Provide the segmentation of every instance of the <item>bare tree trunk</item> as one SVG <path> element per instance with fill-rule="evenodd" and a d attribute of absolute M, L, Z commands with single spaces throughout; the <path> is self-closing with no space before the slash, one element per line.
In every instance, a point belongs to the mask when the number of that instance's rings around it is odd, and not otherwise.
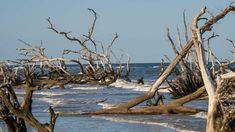
<path fill-rule="evenodd" d="M 216 94 L 215 81 L 214 83 L 210 75 L 209 71 L 206 66 L 205 59 L 205 55 L 203 47 L 202 35 L 202 31 L 198 26 L 198 22 L 201 18 L 200 17 L 205 13 L 206 7 L 205 7 L 201 9 L 201 10 L 194 18 L 192 24 L 192 34 L 194 43 L 196 50 L 198 60 L 201 74 L 203 79 L 206 90 L 208 94 L 209 100 L 208 109 L 207 122 L 207 126 L 206 131 L 209 132 L 215 132 L 220 130 L 215 129 L 219 126 L 216 126 L 216 114 L 218 114 L 217 105 L 218 107 L 218 97 L 217 99 Z M 233 7 L 234 8 L 230 8 L 233 12 L 235 8 Z M 225 10 L 226 13 L 230 12 Z M 223 11 L 222 13 L 224 13 Z"/>
<path fill-rule="evenodd" d="M 176 47 L 175 44 L 170 35 L 170 31 L 168 27 L 167 29 L 167 36 L 171 44 L 173 50 L 176 56 L 179 55 L 179 52 Z M 181 67 L 182 74 L 182 78 L 186 79 L 187 75 L 187 67 L 185 62 L 184 59 L 181 59 L 181 61 L 179 63 Z M 182 46 L 179 38 L 179 42 L 180 48 Z M 179 30 L 178 32 L 178 36 L 180 37 Z M 178 28 L 177 29 L 178 31 Z"/>
<path fill-rule="evenodd" d="M 184 47 L 182 51 L 179 54 L 171 63 L 165 70 L 162 74 L 153 85 L 148 92 L 143 95 L 132 100 L 127 103 L 120 105 L 119 108 L 121 108 L 128 109 L 137 105 L 153 97 L 161 84 L 163 83 L 170 74 L 175 67 L 179 62 L 187 53 L 189 49 L 190 49 L 193 44 L 193 41 L 189 41 Z"/>
<path fill-rule="evenodd" d="M 4 120 L 7 126 L 8 132 L 16 132 L 16 131 L 21 132 L 22 132 L 17 130 L 17 124 L 16 124 L 16 121 L 13 119 L 13 117 L 8 117 L 5 119 Z M 23 132 L 23 131 L 22 131 Z"/>
<path fill-rule="evenodd" d="M 208 81 L 204 84 L 206 84 L 206 89 L 208 93 L 210 96 L 214 96 L 214 94 L 213 90 L 215 90 L 213 86 L 213 84 L 210 77 L 206 76 L 208 75 L 208 72 L 206 71 L 204 62 L 203 57 L 201 53 L 203 51 L 199 49 L 200 48 L 201 48 L 199 44 L 202 44 L 200 43 L 198 44 L 197 38 L 200 38 L 202 37 L 200 36 L 198 37 L 196 32 L 196 34 L 193 35 L 196 35 L 193 39 L 194 40 L 189 40 L 182 50 L 170 64 L 156 81 L 150 89 L 150 90 L 143 95 L 136 98 L 126 103 L 120 105 L 114 108 L 110 109 L 106 109 L 98 111 L 96 112 L 101 113 L 128 113 L 128 110 L 133 107 L 147 100 L 152 98 L 158 90 L 160 85 L 163 83 L 170 74 L 172 71 L 176 66 L 188 52 L 190 48 L 194 45 L 194 43 L 194 41 L 199 48 L 197 48 L 198 57 L 200 61 L 200 67 L 204 68 L 204 70 L 202 70 L 202 73 L 204 77 L 203 80 L 205 81 L 203 82 Z M 200 35 L 207 31 L 209 30 L 210 31 L 212 27 L 212 25 L 216 23 L 230 12 L 235 10 L 235 7 L 231 6 L 230 6 L 227 8 L 222 12 L 208 20 L 198 31 L 199 31 Z M 214 104 L 215 100 L 210 97 L 211 98 L 210 100 L 209 107 Z M 198 22 L 199 18 L 203 13 L 204 12 L 200 13 L 195 17 Z M 213 111 L 214 109 L 209 108 L 209 111 Z M 214 121 L 212 119 L 212 122 L 210 121 L 207 123 L 210 124 Z"/>
<path fill-rule="evenodd" d="M 133 109 L 125 109 L 119 108 L 99 110 L 99 111 L 88 113 L 82 113 L 86 115 L 88 114 L 89 115 L 110 114 L 171 114 L 184 113 L 182 114 L 191 113 L 197 113 L 204 110 L 192 108 L 184 106 L 182 105 L 184 104 L 201 97 L 205 94 L 206 91 L 204 87 L 201 87 L 195 92 L 184 97 L 174 100 L 167 104 L 159 104 L 155 106 L 142 107 Z"/>

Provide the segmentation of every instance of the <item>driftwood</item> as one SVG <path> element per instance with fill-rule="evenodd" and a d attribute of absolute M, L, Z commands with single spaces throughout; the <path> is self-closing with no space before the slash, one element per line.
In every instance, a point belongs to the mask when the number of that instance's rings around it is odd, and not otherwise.
<path fill-rule="evenodd" d="M 207 132 L 222 131 L 234 131 L 234 108 L 229 112 L 224 112 L 220 102 L 223 97 L 220 97 L 221 93 L 221 89 L 225 89 L 227 85 L 225 83 L 221 83 L 221 80 L 217 82 L 217 91 L 216 88 L 215 81 L 211 77 L 210 71 L 207 69 L 205 61 L 204 49 L 202 47 L 203 42 L 202 35 L 207 31 L 212 31 L 212 25 L 218 21 L 222 19 L 230 12 L 235 11 L 235 6 L 229 6 L 217 15 L 212 17 L 211 19 L 207 20 L 203 26 L 199 27 L 198 22 L 201 18 L 201 17 L 205 12 L 206 8 L 202 8 L 200 12 L 194 17 L 192 24 L 192 39 L 187 41 L 187 43 L 178 54 L 178 51 L 174 50 L 177 56 L 176 57 L 164 71 L 156 81 L 150 89 L 150 90 L 143 95 L 136 98 L 126 103 L 116 106 L 115 108 L 99 110 L 95 112 L 85 114 L 154 114 L 185 113 L 195 113 L 199 111 L 199 110 L 191 108 L 185 107 L 182 105 L 185 103 L 194 100 L 205 93 L 205 89 L 208 94 L 209 100 L 208 109 Z M 183 59 L 193 45 L 194 45 L 196 52 L 200 70 L 203 81 L 206 89 L 200 88 L 195 92 L 184 97 L 175 100 L 167 104 L 147 107 L 133 108 L 135 106 L 145 101 L 154 97 L 156 92 L 158 91 L 159 87 L 166 79 L 179 62 Z M 233 71 L 228 72 L 230 73 L 217 76 L 223 80 L 229 79 L 233 79 L 232 84 L 234 84 L 234 79 L 235 75 Z M 220 114 L 222 110 L 222 115 Z M 233 87 L 233 85 L 229 87 Z"/>
<path fill-rule="evenodd" d="M 36 85 L 33 81 L 31 76 L 34 71 L 28 67 L 25 67 L 24 70 L 25 78 L 27 87 L 22 104 L 20 104 L 14 91 L 11 80 L 13 73 L 8 73 L 12 71 L 4 71 L 4 80 L 0 86 L 0 97 L 1 101 L 0 105 L 1 105 L 0 113 L 0 117 L 6 122 L 8 129 L 9 132 L 13 132 L 17 131 L 22 132 L 28 131 L 27 130 L 25 123 L 26 122 L 36 129 L 37 131 L 42 132 L 51 132 L 54 130 L 54 126 L 56 121 L 56 119 L 58 116 L 51 107 L 49 108 L 51 116 L 51 120 L 49 124 L 45 124 L 41 123 L 36 119 L 32 113 L 32 102 L 33 92 L 42 88 L 43 87 L 38 86 L 34 86 Z M 1 65 L 0 69 L 6 69 L 5 66 L 7 65 Z"/>
<path fill-rule="evenodd" d="M 197 56 L 199 63 L 200 70 L 201 72 L 205 87 L 207 91 L 209 99 L 208 110 L 207 127 L 206 131 L 209 132 L 222 131 L 225 129 L 217 129 L 221 127 L 222 126 L 218 126 L 219 123 L 217 122 L 221 119 L 217 119 L 220 115 L 218 107 L 219 105 L 219 98 L 216 91 L 220 89 L 220 87 L 216 88 L 215 82 L 212 79 L 208 69 L 207 68 L 205 62 L 205 54 L 203 49 L 203 45 L 202 34 L 201 30 L 198 26 L 198 22 L 203 14 L 205 13 L 206 8 L 202 8 L 200 12 L 196 15 L 192 23 L 192 31 L 193 39 L 197 54 Z M 230 75 L 224 75 L 223 79 L 230 78 L 234 78 L 235 76 L 234 72 L 232 72 L 228 74 Z M 231 11 L 235 11 L 235 7 L 230 7 L 226 9 L 228 9 Z M 221 85 L 219 81 L 217 85 Z"/>
<path fill-rule="evenodd" d="M 169 89 L 168 89 L 173 96 L 175 98 L 179 98 L 194 92 L 199 88 L 204 85 L 200 74 L 199 67 L 194 63 L 190 63 L 189 58 L 185 57 L 179 63 L 180 68 L 179 69 L 177 65 L 175 68 L 172 72 L 172 73 L 175 76 L 173 80 L 167 80 L 167 82 L 170 87 Z M 171 36 L 169 28 L 167 28 L 167 37 L 169 40 L 175 55 L 179 55 L 179 52 L 176 45 Z M 178 27 L 177 26 L 178 41 L 179 49 L 182 50 L 182 45 L 180 32 Z M 184 13 L 184 17 L 185 33 L 185 39 L 187 43 L 188 37 L 186 30 L 187 32 L 188 27 L 186 24 L 185 15 L 185 11 Z M 190 49 L 187 54 L 187 55 L 190 54 Z M 191 64 L 191 68 L 190 66 Z"/>
<path fill-rule="evenodd" d="M 93 82 L 95 81 L 99 84 L 108 84 L 112 83 L 117 80 L 117 75 L 115 71 L 111 62 L 110 51 L 111 53 L 111 48 L 118 37 L 117 32 L 115 35 L 113 39 L 110 43 L 105 49 L 103 45 L 100 45 L 100 49 L 102 49 L 102 51 L 98 51 L 98 46 L 99 46 L 93 36 L 96 22 L 97 20 L 97 13 L 92 9 L 88 9 L 93 15 L 93 21 L 89 30 L 87 34 L 82 36 L 82 38 L 71 37 L 69 32 L 60 31 L 56 29 L 52 23 L 50 18 L 47 19 L 47 20 L 49 24 L 48 30 L 49 29 L 58 34 L 63 36 L 67 39 L 71 41 L 73 41 L 79 44 L 80 48 L 81 49 L 77 51 L 73 50 L 64 50 L 64 54 L 75 53 L 79 55 L 77 59 L 76 59 L 80 64 L 80 70 L 85 75 L 83 76 L 88 76 Z M 87 63 L 87 67 L 85 68 L 81 65 L 80 61 L 84 61 Z M 92 48 L 91 48 L 87 45 L 91 44 Z M 85 69 L 87 70 L 82 70 Z"/>
<path fill-rule="evenodd" d="M 1 112 L 0 119 L 3 119 L 7 124 L 10 131 L 26 131 L 25 121 L 26 122 L 39 131 L 52 132 L 58 115 L 54 111 L 50 106 L 49 110 L 51 115 L 49 124 L 42 124 L 32 115 L 32 100 L 33 92 L 42 88 L 49 88 L 54 85 L 60 85 L 62 88 L 64 84 L 73 83 L 80 83 L 103 84 L 107 85 L 114 82 L 117 78 L 120 71 L 115 71 L 111 62 L 110 56 L 111 48 L 118 36 L 116 33 L 112 41 L 105 49 L 103 45 L 101 45 L 102 51 L 99 51 L 98 45 L 93 37 L 97 16 L 96 12 L 92 9 L 88 9 L 94 16 L 93 22 L 87 34 L 82 36 L 82 38 L 71 37 L 69 32 L 65 32 L 57 30 L 52 23 L 50 18 L 47 19 L 49 25 L 49 29 L 71 41 L 78 42 L 80 50 L 64 50 L 62 57 L 56 58 L 51 58 L 47 57 L 42 46 L 34 46 L 21 40 L 27 47 L 19 49 L 26 58 L 18 60 L 24 65 L 24 79 L 17 79 L 17 74 L 14 74 L 10 68 L 4 66 L 0 68 L 0 79 L 1 83 L 0 87 L 1 103 Z M 206 66 L 204 51 L 202 47 L 204 42 L 201 36 L 207 31 L 211 31 L 214 24 L 225 17 L 230 12 L 235 11 L 235 6 L 229 6 L 219 14 L 206 21 L 202 27 L 198 26 L 198 21 L 202 19 L 201 17 L 205 12 L 206 8 L 203 8 L 194 18 L 192 24 L 192 39 L 190 40 L 188 36 L 188 31 L 184 13 L 185 34 L 186 44 L 182 47 L 179 30 L 178 33 L 178 41 L 180 50 L 177 50 L 175 44 L 171 38 L 168 29 L 168 38 L 171 43 L 176 56 L 171 62 L 168 67 L 161 72 L 159 77 L 149 90 L 149 91 L 138 97 L 126 103 L 121 104 L 112 109 L 104 109 L 89 113 L 83 113 L 87 114 L 162 114 L 195 113 L 200 112 L 201 110 L 189 107 L 183 106 L 186 103 L 199 98 L 207 92 L 209 98 L 207 128 L 207 132 L 229 130 L 234 130 L 227 122 L 234 123 L 234 111 L 232 111 L 232 115 L 227 113 L 222 105 L 221 100 L 224 101 L 231 99 L 229 98 L 224 99 L 224 91 L 234 86 L 234 81 L 235 73 L 224 68 L 220 75 L 218 74 L 217 86 Z M 189 69 L 184 59 L 186 56 L 190 56 L 198 62 L 197 67 L 199 67 L 201 76 L 205 85 L 194 92 L 185 96 L 172 101 L 168 104 L 164 104 L 162 97 L 158 92 L 160 85 L 165 82 L 167 78 L 180 63 L 182 72 L 188 73 Z M 17 97 L 12 87 L 26 87 L 26 92 L 24 100 L 22 104 L 19 104 Z M 77 75 L 70 73 L 66 66 L 66 62 L 73 62 L 78 64 L 81 73 Z M 145 101 L 155 97 L 157 92 L 158 99 L 154 106 L 141 107 L 135 108 L 134 107 Z M 77 59 L 65 59 L 63 55 L 74 53 L 78 54 Z M 35 72 L 36 64 L 40 64 L 40 75 Z M 197 56 L 190 55 L 193 45 Z M 129 75 L 130 70 L 127 65 L 127 75 Z M 229 88 L 224 82 L 229 80 Z M 86 62 L 85 66 L 80 62 Z M 91 48 L 87 45 L 91 44 Z M 21 80 L 19 84 L 17 80 Z M 129 64 L 130 57 L 127 63 Z"/>
<path fill-rule="evenodd" d="M 26 58 L 17 60 L 23 67 L 24 73 L 23 77 L 18 83 L 17 77 L 18 73 L 12 74 L 11 69 L 6 66 L 0 68 L 1 72 L 0 77 L 2 84 L 6 79 L 6 73 L 9 74 L 10 85 L 12 85 L 17 88 L 26 88 L 27 97 L 26 101 L 23 106 L 28 111 L 32 111 L 28 108 L 31 108 L 32 97 L 33 91 L 43 88 L 49 88 L 55 85 L 58 85 L 62 87 L 68 83 L 85 84 L 83 83 L 92 84 L 108 85 L 113 82 L 117 80 L 118 75 L 113 66 L 111 60 L 111 48 L 118 37 L 117 33 L 105 49 L 103 45 L 100 45 L 103 51 L 98 51 L 98 46 L 97 42 L 93 37 L 95 26 L 97 18 L 97 13 L 92 9 L 88 9 L 92 14 L 94 18 L 88 33 L 80 38 L 70 37 L 69 32 L 62 32 L 57 30 L 52 23 L 50 18 L 46 19 L 49 24 L 48 30 L 49 29 L 60 35 L 64 36 L 67 40 L 78 42 L 80 50 L 76 51 L 72 50 L 64 50 L 62 57 L 53 58 L 49 58 L 45 53 L 45 49 L 42 45 L 38 46 L 34 46 L 22 40 L 18 40 L 27 46 L 24 48 L 19 48 L 20 54 Z M 80 69 L 80 73 L 72 73 L 67 69 L 66 64 L 68 62 L 72 62 L 78 64 L 78 68 Z M 75 53 L 79 55 L 77 59 L 67 59 L 63 56 L 70 53 Z M 128 78 L 130 71 L 129 65 L 130 61 L 130 57 L 128 57 L 127 67 L 127 71 L 125 77 Z M 37 69 L 36 65 L 39 65 L 40 74 L 35 71 Z M 93 47 L 88 46 L 88 44 L 92 44 Z M 85 65 L 81 63 L 85 61 Z"/>
<path fill-rule="evenodd" d="M 29 46 L 27 48 L 23 48 L 17 49 L 21 51 L 20 55 L 27 57 L 28 58 L 23 59 L 19 59 L 20 62 L 27 65 L 27 64 L 32 65 L 32 69 L 37 69 L 35 64 L 39 64 L 40 68 L 40 73 L 36 73 L 35 71 L 32 78 L 36 81 L 36 79 L 43 80 L 39 79 L 43 77 L 47 79 L 43 79 L 45 80 L 61 80 L 65 82 L 82 83 L 80 84 L 89 83 L 96 83 L 101 85 L 105 84 L 106 85 L 111 83 L 115 81 L 116 79 L 116 74 L 113 68 L 112 69 L 112 65 L 110 66 L 111 68 L 99 68 L 95 70 L 93 66 L 92 67 L 88 64 L 89 65 L 84 65 L 78 60 L 80 59 L 67 59 L 63 57 L 57 58 L 49 58 L 47 57 L 45 51 L 40 49 L 45 49 L 45 48 L 38 46 L 33 46 L 30 44 L 23 41 L 25 45 Z M 79 65 L 80 73 L 72 73 L 67 69 L 66 64 L 66 63 L 71 62 Z"/>
<path fill-rule="evenodd" d="M 159 87 L 166 79 L 170 74 L 172 71 L 176 66 L 185 56 L 189 50 L 194 44 L 194 42 L 193 40 L 189 40 L 182 50 L 176 57 L 169 65 L 164 71 L 161 75 L 156 81 L 150 89 L 150 90 L 143 95 L 136 98 L 128 102 L 117 106 L 116 108 L 110 109 L 100 110 L 104 112 L 113 111 L 113 113 L 117 113 L 114 111 L 127 111 L 131 108 L 145 101 L 154 97 L 156 92 L 157 92 Z M 202 34 L 207 31 L 209 31 L 212 29 L 212 25 L 214 24 L 221 19 L 231 11 L 235 10 L 234 9 L 234 7 L 230 6 L 229 7 L 224 10 L 224 11 L 213 17 L 204 24 L 200 29 L 201 34 Z"/>
<path fill-rule="evenodd" d="M 16 63 L 23 67 L 15 71 L 15 70 L 4 63 L 0 63 L 0 102 L 0 119 L 5 121 L 10 132 L 20 131 L 27 131 L 25 123 L 27 123 L 38 131 L 43 132 L 52 132 L 58 115 L 54 111 L 50 106 L 49 110 L 51 115 L 50 119 L 50 123 L 44 124 L 40 123 L 32 114 L 32 99 L 34 91 L 37 90 L 49 88 L 56 85 L 62 88 L 67 84 L 91 84 L 108 85 L 116 81 L 118 75 L 123 76 L 116 71 L 115 70 L 111 61 L 111 48 L 118 38 L 116 33 L 111 42 L 105 48 L 103 45 L 99 45 L 93 36 L 97 17 L 97 13 L 92 9 L 88 9 L 92 14 L 94 18 L 88 33 L 80 38 L 70 37 L 70 32 L 62 32 L 57 30 L 52 23 L 50 18 L 46 19 L 50 26 L 47 28 L 71 41 L 77 42 L 79 45 L 79 50 L 64 50 L 61 57 L 52 58 L 48 57 L 42 44 L 39 46 L 35 46 L 22 40 L 18 40 L 27 47 L 16 49 L 20 51 L 20 55 L 24 57 L 23 59 L 18 59 Z M 25 88 L 26 90 L 24 100 L 20 105 L 13 88 Z M 71 62 L 77 64 L 80 71 L 77 73 L 70 72 L 66 64 Z M 64 55 L 73 53 L 78 54 L 77 59 L 66 59 Z M 128 55 L 127 70 L 124 77 L 129 79 L 130 70 L 129 66 L 130 58 Z M 100 52 L 99 49 L 103 49 Z"/>
<path fill-rule="evenodd" d="M 115 70 L 111 61 L 111 48 L 115 42 L 118 38 L 117 32 L 110 43 L 105 48 L 103 45 L 99 45 L 93 36 L 96 23 L 97 19 L 97 13 L 92 9 L 88 9 L 92 14 L 94 18 L 90 28 L 86 35 L 82 35 L 82 38 L 71 37 L 70 32 L 58 31 L 52 23 L 50 18 L 46 19 L 50 26 L 47 28 L 71 41 L 78 43 L 79 50 L 71 50 L 67 49 L 63 51 L 62 57 L 52 58 L 48 58 L 45 52 L 45 48 L 41 46 L 34 46 L 22 40 L 19 40 L 28 47 L 24 48 L 19 48 L 20 54 L 26 58 L 22 59 L 19 59 L 19 62 L 24 65 L 33 65 L 32 68 L 36 69 L 35 65 L 39 65 L 40 73 L 33 72 L 35 77 L 30 77 L 36 82 L 41 82 L 42 78 L 46 78 L 43 82 L 54 80 L 57 80 L 60 85 L 62 86 L 68 83 L 86 84 L 91 84 L 108 85 L 116 81 L 117 77 L 121 75 Z M 77 64 L 79 69 L 80 73 L 73 73 L 68 69 L 66 64 L 71 62 Z M 66 59 L 64 55 L 71 54 L 71 53 L 79 55 L 76 59 Z M 130 61 L 130 57 L 128 57 L 127 67 L 127 71 L 124 77 L 129 78 L 130 71 L 129 66 Z M 58 80 L 66 83 L 62 84 Z M 99 49 L 103 49 L 100 52 Z"/>
<path fill-rule="evenodd" d="M 184 104 L 191 101 L 199 98 L 203 95 L 205 94 L 205 88 L 203 87 L 201 88 L 200 88 L 195 92 L 193 93 L 178 99 L 174 100 L 167 104 L 165 104 L 154 106 L 143 107 L 132 109 L 121 109 L 117 107 L 118 108 L 109 109 L 97 110 L 99 111 L 88 113 L 82 113 L 85 114 L 93 115 L 104 114 L 181 114 L 186 114 L 186 113 L 190 114 L 197 113 L 204 110 L 192 108 L 182 105 Z"/>

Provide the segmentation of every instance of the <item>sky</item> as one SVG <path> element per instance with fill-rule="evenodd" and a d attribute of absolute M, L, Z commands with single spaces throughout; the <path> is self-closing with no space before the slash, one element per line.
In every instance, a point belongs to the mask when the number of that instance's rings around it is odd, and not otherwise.
<path fill-rule="evenodd" d="M 193 17 L 202 7 L 207 6 L 207 10 L 212 14 L 216 14 L 229 5 L 232 0 L 65 0 L 11 0 L 0 0 L 0 60 L 14 60 L 20 58 L 16 49 L 25 46 L 17 40 L 20 39 L 30 43 L 39 45 L 42 41 L 48 55 L 52 57 L 59 57 L 64 49 L 78 49 L 78 45 L 69 41 L 62 37 L 47 29 L 48 25 L 46 18 L 50 17 L 56 28 L 62 31 L 71 31 L 71 35 L 80 38 L 82 34 L 86 34 L 92 21 L 92 15 L 86 8 L 93 8 L 98 14 L 98 18 L 94 33 L 95 40 L 99 43 L 104 45 L 110 43 L 115 33 L 118 33 L 119 37 L 112 48 L 117 56 L 122 53 L 122 49 L 129 54 L 133 63 L 159 62 L 166 55 L 173 59 L 174 55 L 169 42 L 166 36 L 166 28 L 169 27 L 173 38 L 177 43 L 176 28 L 178 25 L 183 36 L 184 33 L 182 12 L 186 9 L 186 18 L 189 25 Z M 221 36 L 211 41 L 212 45 L 212 50 L 219 58 L 231 58 L 232 54 L 230 53 L 231 45 L 225 40 L 228 38 L 235 40 L 235 25 L 234 27 L 235 18 L 235 14 L 230 14 L 223 20 L 214 26 L 215 33 Z M 184 43 L 184 38 L 181 39 Z"/>

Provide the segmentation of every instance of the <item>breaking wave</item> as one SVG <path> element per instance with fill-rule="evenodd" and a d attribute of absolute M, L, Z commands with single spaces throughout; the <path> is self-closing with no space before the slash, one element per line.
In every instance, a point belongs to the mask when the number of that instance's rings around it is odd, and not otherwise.
<path fill-rule="evenodd" d="M 109 109 L 114 108 L 114 105 L 106 103 L 99 103 L 96 105 L 102 106 L 102 109 Z"/>
<path fill-rule="evenodd" d="M 143 85 L 139 84 L 138 84 L 135 82 L 128 82 L 124 80 L 120 79 L 117 80 L 117 81 L 109 85 L 117 88 L 121 88 L 130 89 L 136 91 L 148 91 L 150 88 L 151 84 L 147 83 Z"/>
<path fill-rule="evenodd" d="M 67 94 L 64 92 L 49 92 L 51 91 L 45 92 L 46 91 L 38 92 L 38 91 L 33 94 L 38 95 L 51 96 L 57 96 Z"/>
<path fill-rule="evenodd" d="M 91 86 L 76 86 L 71 89 L 82 90 L 96 90 L 106 88 L 106 85 L 105 87 L 103 86 L 95 86 L 89 85 Z"/>
<path fill-rule="evenodd" d="M 39 100 L 44 102 L 48 103 L 54 107 L 59 105 L 63 105 L 65 102 L 62 100 L 54 98 L 39 98 Z"/>
<path fill-rule="evenodd" d="M 207 119 L 207 113 L 205 112 L 201 112 L 197 113 L 191 116 L 198 118 Z"/>
<path fill-rule="evenodd" d="M 121 79 L 118 79 L 116 82 L 111 84 L 110 86 L 117 87 L 115 88 L 120 88 L 129 89 L 135 91 L 140 91 L 145 92 L 149 91 L 154 82 L 152 81 L 147 82 L 147 80 L 144 85 L 140 84 L 137 84 L 137 81 L 134 80 L 133 82 L 129 82 Z M 161 89 L 160 92 L 170 92 L 166 89 Z M 160 87 L 166 87 L 164 84 Z"/>
<path fill-rule="evenodd" d="M 153 66 L 154 70 L 156 68 L 159 68 L 159 66 Z"/>

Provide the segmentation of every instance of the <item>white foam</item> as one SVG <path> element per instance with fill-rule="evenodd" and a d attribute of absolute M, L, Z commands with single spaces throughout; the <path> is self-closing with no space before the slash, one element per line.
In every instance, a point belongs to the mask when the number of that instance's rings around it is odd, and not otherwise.
<path fill-rule="evenodd" d="M 128 89 L 135 91 L 140 91 L 145 92 L 149 91 L 154 82 L 145 82 L 145 84 L 143 85 L 139 84 L 138 85 L 136 81 L 130 82 L 124 81 L 126 80 L 118 79 L 117 81 L 109 85 L 111 86 L 119 88 L 123 88 Z M 170 92 L 166 89 L 160 89 L 159 91 L 161 92 L 168 93 Z M 166 86 L 162 86 L 160 87 L 164 87 Z"/>
<path fill-rule="evenodd" d="M 190 115 L 197 118 L 207 119 L 207 113 L 205 112 L 200 112 L 198 113 L 197 113 L 193 115 Z"/>
<path fill-rule="evenodd" d="M 159 66 L 153 66 L 153 68 L 159 68 Z"/>
<path fill-rule="evenodd" d="M 64 93 L 60 92 L 53 92 L 47 91 L 49 92 L 41 91 L 40 92 L 38 91 L 33 94 L 39 95 L 52 96 L 64 95 L 66 93 L 62 92 Z"/>
<path fill-rule="evenodd" d="M 144 121 L 132 120 L 115 117 L 111 117 L 99 116 L 91 116 L 94 118 L 106 120 L 114 122 L 129 123 L 133 124 L 137 124 L 152 125 L 157 125 L 172 129 L 176 131 L 183 132 L 192 132 L 194 131 L 184 130 L 180 129 L 175 127 L 172 125 L 168 123 L 161 123 L 149 121 Z"/>
<path fill-rule="evenodd" d="M 105 88 L 106 86 L 105 87 L 99 86 L 94 86 L 90 85 L 92 86 L 77 86 L 72 88 L 72 89 L 81 90 L 96 90 Z"/>
<path fill-rule="evenodd" d="M 96 104 L 102 106 L 102 109 L 109 109 L 114 108 L 114 105 L 106 103 L 102 103 L 104 102 Z"/>
<path fill-rule="evenodd" d="M 130 89 L 136 91 L 148 91 L 151 85 L 147 84 L 143 85 L 138 84 L 134 82 L 128 82 L 124 80 L 120 79 L 117 80 L 117 81 L 109 85 L 111 86 L 119 88 L 123 88 Z"/>
<path fill-rule="evenodd" d="M 38 95 L 49 96 L 49 97 L 63 95 L 70 93 L 71 92 L 53 92 L 49 90 L 45 91 L 36 91 L 35 90 L 34 95 Z M 16 94 L 20 95 L 24 95 L 25 93 L 25 91 L 16 91 Z"/>
<path fill-rule="evenodd" d="M 47 103 L 48 103 L 54 107 L 60 105 L 64 104 L 65 102 L 62 100 L 60 100 L 52 98 L 39 98 L 39 100 L 43 101 Z"/>

